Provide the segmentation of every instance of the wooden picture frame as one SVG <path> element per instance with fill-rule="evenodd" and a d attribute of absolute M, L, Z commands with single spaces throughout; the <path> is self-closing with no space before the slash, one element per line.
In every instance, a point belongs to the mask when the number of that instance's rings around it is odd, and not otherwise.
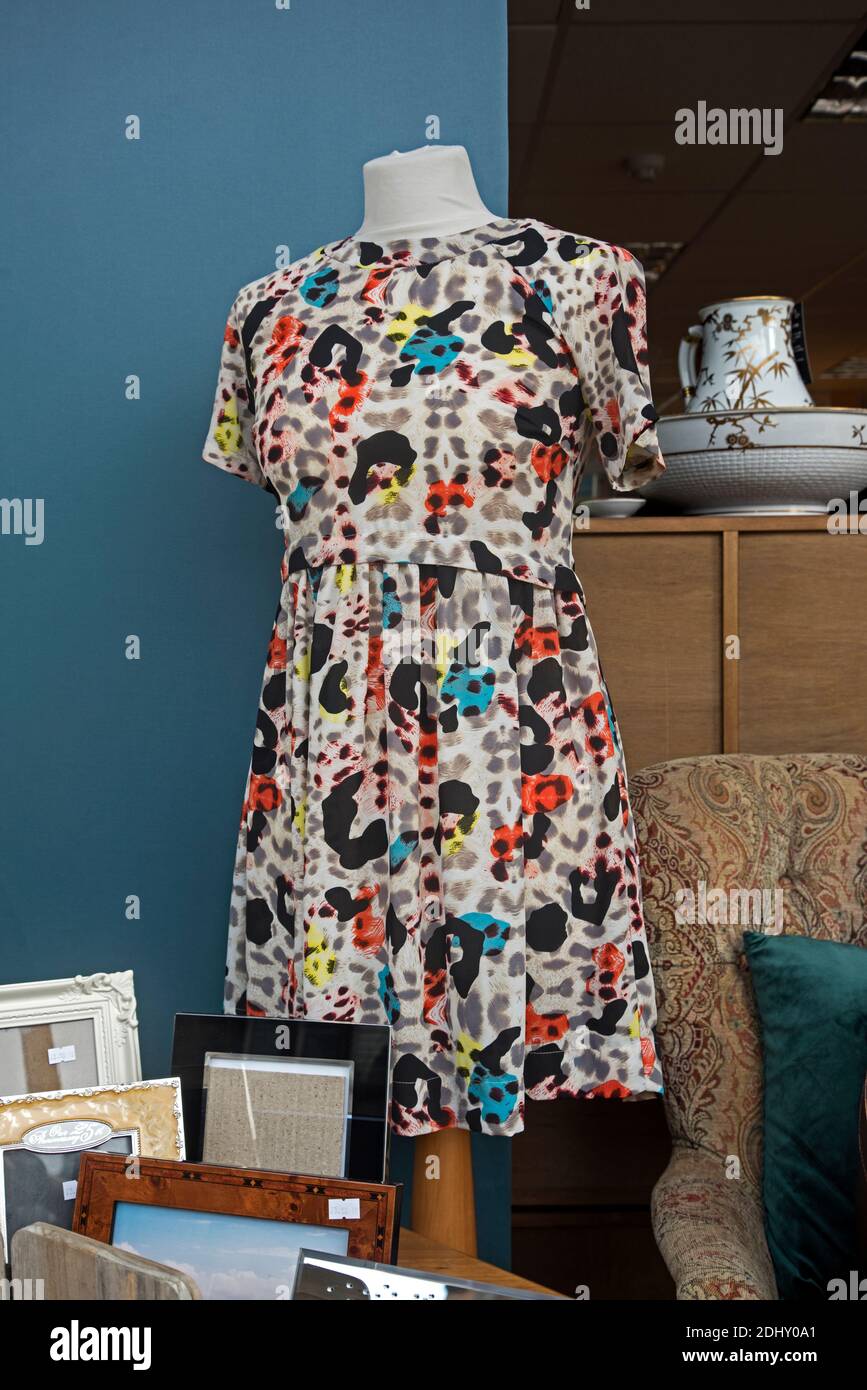
<path fill-rule="evenodd" d="M 130 1163 L 121 1155 L 88 1153 L 82 1157 L 73 1225 L 75 1231 L 108 1244 L 115 1244 L 166 1265 L 181 1266 L 196 1279 L 205 1298 L 290 1298 L 298 1249 L 311 1246 L 313 1231 L 343 1242 L 343 1252 L 361 1260 L 390 1263 L 397 1257 L 401 1187 L 196 1163 L 141 1159 L 130 1174 Z M 212 1292 L 221 1270 L 215 1268 L 221 1229 L 232 1240 L 241 1220 L 249 1269 L 241 1272 L 256 1292 Z M 183 1237 L 184 1224 L 208 1250 L 206 1270 L 197 1268 L 194 1241 Z M 284 1262 L 274 1265 L 276 1223 L 286 1226 Z M 250 1244 L 266 1238 L 261 1267 L 249 1252 Z M 223 1288 L 231 1272 L 238 1278 L 235 1262 L 224 1271 Z M 148 1212 L 159 1213 L 150 1232 Z M 206 1216 L 205 1223 L 191 1219 Z"/>
<path fill-rule="evenodd" d="M 91 1086 L 133 1084 L 142 1079 L 135 988 L 132 970 L 49 980 L 0 985 L 0 1095 L 30 1094 Z"/>

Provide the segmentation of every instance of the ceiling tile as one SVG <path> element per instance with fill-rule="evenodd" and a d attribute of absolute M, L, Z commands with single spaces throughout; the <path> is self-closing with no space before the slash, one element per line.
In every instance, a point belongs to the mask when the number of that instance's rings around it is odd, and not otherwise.
<path fill-rule="evenodd" d="M 514 216 L 533 216 L 565 230 L 628 246 L 629 241 L 687 241 L 715 211 L 720 196 L 712 194 L 660 194 L 641 190 L 620 194 L 599 193 L 593 187 L 577 187 L 570 191 L 538 193 L 526 207 L 513 206 Z"/>
<path fill-rule="evenodd" d="M 696 260 L 725 256 L 727 260 L 744 257 L 748 269 L 751 254 L 800 266 L 798 292 L 803 293 L 819 280 L 864 249 L 867 223 L 867 192 L 835 189 L 822 188 L 822 196 L 807 199 L 799 192 L 762 193 L 742 192 L 722 209 L 703 235 L 701 247 L 696 247 Z"/>
<path fill-rule="evenodd" d="M 553 27 L 529 26 L 516 31 L 520 35 L 518 43 L 511 37 L 509 58 L 509 118 L 518 122 L 530 122 L 536 119 L 539 111 L 556 31 Z"/>
<path fill-rule="evenodd" d="M 523 123 L 511 122 L 509 129 L 509 155 L 510 173 L 514 182 L 524 164 L 525 157 L 529 148 L 531 138 L 536 127 L 529 123 Z M 550 154 L 549 150 L 545 152 L 546 156 Z"/>
<path fill-rule="evenodd" d="M 590 0 L 590 8 L 580 10 L 573 4 L 575 22 L 588 24 L 665 23 L 681 23 L 691 25 L 723 23 L 779 26 L 797 21 L 816 22 L 817 18 L 831 20 L 848 20 L 854 26 L 863 15 L 863 7 L 855 0 L 824 0 L 819 9 L 814 0 L 710 0 L 703 0 L 699 7 L 691 0 L 654 0 L 651 6 L 647 0 Z"/>
<path fill-rule="evenodd" d="M 800 191 L 814 197 L 817 189 L 833 184 L 844 189 L 851 188 L 855 182 L 867 180 L 867 124 L 798 121 L 786 132 L 783 151 L 779 156 L 761 157 L 747 185 L 748 191 Z"/>
<path fill-rule="evenodd" d="M 573 124 L 543 125 L 532 166 L 524 171 L 523 157 L 527 147 L 528 127 L 514 126 L 511 135 L 513 176 L 517 178 L 523 171 L 523 190 L 528 194 L 561 189 L 564 183 L 592 186 L 595 192 L 638 193 L 646 189 L 653 192 L 717 192 L 727 189 L 755 163 L 757 151 L 751 147 L 733 146 L 715 148 L 710 160 L 706 148 L 676 145 L 672 139 L 672 125 L 610 123 L 606 126 Z M 623 167 L 626 156 L 657 152 L 665 158 L 664 170 L 651 183 L 638 180 Z"/>
<path fill-rule="evenodd" d="M 557 19 L 560 8 L 560 0 L 509 0 L 508 11 L 508 20 L 510 25 L 554 23 Z"/>
<path fill-rule="evenodd" d="M 627 44 L 606 25 L 570 26 L 546 118 L 553 121 L 607 124 L 614 116 L 620 122 L 669 121 L 671 146 L 675 146 L 675 112 L 681 108 L 695 109 L 699 99 L 724 108 L 740 107 L 796 108 L 814 86 L 822 66 L 832 60 L 849 34 L 848 25 L 820 24 L 757 26 L 701 25 L 702 44 L 697 43 L 696 25 L 634 24 L 629 27 Z M 520 68 L 523 39 L 516 45 L 513 35 L 511 64 Z M 706 158 L 712 163 L 717 146 L 705 146 Z"/>

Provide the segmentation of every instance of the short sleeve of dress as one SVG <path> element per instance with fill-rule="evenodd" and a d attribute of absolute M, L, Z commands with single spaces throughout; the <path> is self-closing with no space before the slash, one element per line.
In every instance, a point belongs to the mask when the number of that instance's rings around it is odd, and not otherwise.
<path fill-rule="evenodd" d="M 579 371 L 579 384 L 588 422 L 585 431 L 583 464 L 598 458 L 612 486 L 619 491 L 632 491 L 660 475 L 665 468 L 656 433 L 657 414 L 650 393 L 647 341 L 645 279 L 642 264 L 623 248 L 597 245 L 580 264 L 579 302 L 565 333 Z"/>
<path fill-rule="evenodd" d="M 253 384 L 248 374 L 246 357 L 238 314 L 238 300 L 236 296 L 225 325 L 216 390 L 210 424 L 202 452 L 203 459 L 245 480 L 265 486 L 266 480 L 259 463 L 255 446 Z"/>

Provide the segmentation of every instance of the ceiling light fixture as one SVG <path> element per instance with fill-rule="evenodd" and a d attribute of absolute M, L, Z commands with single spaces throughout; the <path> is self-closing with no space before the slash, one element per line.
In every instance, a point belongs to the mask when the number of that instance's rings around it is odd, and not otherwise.
<path fill-rule="evenodd" d="M 669 269 L 682 250 L 685 243 L 656 241 L 650 242 L 629 241 L 626 248 L 641 262 L 644 269 L 646 283 L 650 285 L 655 284 Z"/>
<path fill-rule="evenodd" d="M 822 379 L 867 379 L 867 356 L 854 356 L 843 360 L 822 373 Z"/>
<path fill-rule="evenodd" d="M 807 111 L 805 119 L 813 121 L 823 120 L 867 121 L 867 31 L 865 31 L 852 50 Z"/>
<path fill-rule="evenodd" d="M 631 176 L 642 182 L 651 182 L 656 180 L 665 167 L 665 156 L 654 151 L 629 155 L 624 161 L 624 167 Z"/>

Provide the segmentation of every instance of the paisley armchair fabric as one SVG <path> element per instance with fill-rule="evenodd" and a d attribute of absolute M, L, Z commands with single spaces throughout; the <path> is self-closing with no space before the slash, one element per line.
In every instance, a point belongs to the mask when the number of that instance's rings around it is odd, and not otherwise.
<path fill-rule="evenodd" d="M 759 1025 L 741 939 L 744 929 L 807 935 L 867 946 L 867 759 L 859 755 L 713 755 L 656 764 L 629 776 L 640 849 L 645 916 L 658 1003 L 656 1039 L 666 1087 L 665 1102 L 674 1153 L 652 1196 L 654 1234 L 676 1284 L 678 1299 L 774 1299 L 778 1293 L 765 1238 L 762 1196 L 762 1058 Z"/>

